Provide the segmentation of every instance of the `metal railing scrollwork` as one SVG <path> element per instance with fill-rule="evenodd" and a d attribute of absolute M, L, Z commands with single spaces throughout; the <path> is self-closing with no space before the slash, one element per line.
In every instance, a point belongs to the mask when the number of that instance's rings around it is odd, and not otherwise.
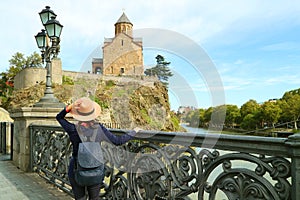
<path fill-rule="evenodd" d="M 54 126 L 30 126 L 31 146 L 31 169 L 36 172 L 41 176 L 57 186 L 61 189 L 70 194 L 72 194 L 67 174 L 69 162 L 72 150 L 68 135 L 64 132 L 63 128 Z"/>
<path fill-rule="evenodd" d="M 289 147 L 295 143 L 288 144 L 287 139 L 277 138 L 249 137 L 222 135 L 212 149 L 201 148 L 203 141 L 211 136 L 198 134 L 191 136 L 187 133 L 171 133 L 144 131 L 150 137 L 136 138 L 125 145 L 117 146 L 107 143 L 102 144 L 102 148 L 107 167 L 105 180 L 100 193 L 102 199 L 124 199 L 139 200 L 166 199 L 170 200 L 177 199 L 207 199 L 211 200 L 226 199 L 232 200 L 239 199 L 261 200 L 265 199 L 282 200 L 295 199 L 296 193 L 291 174 L 295 174 L 292 164 L 294 159 Z M 67 175 L 68 160 L 71 153 L 71 147 L 67 135 L 61 127 L 55 127 L 31 125 L 32 169 L 65 191 L 71 193 Z M 124 134 L 125 130 L 110 129 L 113 133 L 119 135 Z M 188 138 L 193 136 L 193 142 L 189 145 L 181 142 L 192 138 Z"/>

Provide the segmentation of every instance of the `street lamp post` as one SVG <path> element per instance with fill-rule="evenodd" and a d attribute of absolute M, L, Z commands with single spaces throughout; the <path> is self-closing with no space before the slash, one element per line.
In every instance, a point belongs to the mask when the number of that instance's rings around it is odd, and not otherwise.
<path fill-rule="evenodd" d="M 44 97 L 41 98 L 40 101 L 35 104 L 34 107 L 55 107 L 53 108 L 61 107 L 65 107 L 64 103 L 59 102 L 59 101 L 53 94 L 52 88 L 51 65 L 51 59 L 56 58 L 60 50 L 60 46 L 59 45 L 60 41 L 60 37 L 63 26 L 55 19 L 57 15 L 51 10 L 49 6 L 46 6 L 46 8 L 42 10 L 39 14 L 43 25 L 45 29 L 42 29 L 35 37 L 38 46 L 41 50 L 42 62 L 46 61 L 46 68 L 47 72 L 46 77 L 46 88 L 44 93 Z"/>

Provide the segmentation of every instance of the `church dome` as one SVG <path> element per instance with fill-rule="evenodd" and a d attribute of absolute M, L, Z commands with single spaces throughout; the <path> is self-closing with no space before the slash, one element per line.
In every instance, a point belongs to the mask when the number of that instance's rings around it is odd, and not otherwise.
<path fill-rule="evenodd" d="M 122 23 L 128 23 L 132 25 L 132 24 L 124 12 L 123 13 L 116 23 L 114 24 L 116 25 Z"/>

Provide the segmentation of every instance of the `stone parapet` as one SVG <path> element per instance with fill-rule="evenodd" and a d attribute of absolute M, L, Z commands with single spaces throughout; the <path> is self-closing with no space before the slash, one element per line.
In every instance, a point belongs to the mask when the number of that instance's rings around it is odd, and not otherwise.
<path fill-rule="evenodd" d="M 60 112 L 61 108 L 50 108 L 28 107 L 23 107 L 12 111 L 10 115 L 13 120 L 14 118 L 14 124 L 13 147 L 13 163 L 23 171 L 30 171 L 31 156 L 30 137 L 30 132 L 29 127 L 32 123 L 36 124 L 45 125 L 59 125 L 55 118 L 58 112 Z M 71 117 L 68 114 L 67 117 Z"/>

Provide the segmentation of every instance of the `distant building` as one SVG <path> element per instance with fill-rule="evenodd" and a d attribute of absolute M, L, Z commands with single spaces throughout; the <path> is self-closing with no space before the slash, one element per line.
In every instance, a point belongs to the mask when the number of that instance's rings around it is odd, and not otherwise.
<path fill-rule="evenodd" d="M 128 18 L 124 12 L 115 24 L 115 38 L 105 38 L 104 43 L 102 48 L 103 54 L 103 58 L 93 58 L 92 63 L 92 73 L 96 74 L 111 75 L 143 75 L 144 71 L 143 62 L 143 55 L 142 51 L 143 49 L 142 38 L 133 38 L 133 25 Z"/>
<path fill-rule="evenodd" d="M 195 107 L 191 106 L 180 106 L 178 109 L 178 113 L 183 114 L 185 114 L 196 109 Z"/>
<path fill-rule="evenodd" d="M 276 98 L 272 99 L 267 100 L 270 102 L 277 102 L 279 100 Z"/>
<path fill-rule="evenodd" d="M 97 74 L 102 74 L 103 66 L 103 59 L 101 58 L 93 58 L 92 61 L 92 73 Z"/>

